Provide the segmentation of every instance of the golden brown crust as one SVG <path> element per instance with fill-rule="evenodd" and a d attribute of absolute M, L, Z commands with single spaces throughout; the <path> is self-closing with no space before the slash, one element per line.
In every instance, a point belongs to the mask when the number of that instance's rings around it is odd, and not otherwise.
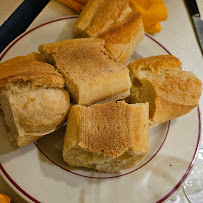
<path fill-rule="evenodd" d="M 74 34 L 78 37 L 77 35 L 79 30 L 84 31 L 85 31 L 88 36 L 93 37 L 97 37 L 109 31 L 113 28 L 114 30 L 117 26 L 120 31 L 119 27 L 126 24 L 130 23 L 132 25 L 133 21 L 140 17 L 140 12 L 136 9 L 136 5 L 132 1 L 126 0 L 119 1 L 115 0 L 107 1 L 109 0 L 90 0 L 85 7 L 74 26 Z M 131 28 L 129 31 L 133 31 Z"/>
<path fill-rule="evenodd" d="M 68 40 L 52 43 L 42 45 L 39 47 L 39 51 L 46 56 L 48 60 L 57 67 L 60 72 L 64 73 L 64 75 L 70 75 L 73 77 L 74 83 L 80 83 L 82 87 L 85 83 L 90 82 L 101 74 L 107 74 L 107 70 L 109 73 L 111 67 L 115 69 L 121 68 L 125 69 L 124 65 L 116 63 L 110 54 L 104 47 L 105 42 L 102 40 L 97 38 L 93 39 L 87 38 L 88 39 L 76 39 Z M 49 55 L 52 61 L 48 59 Z M 90 71 L 85 71 L 88 69 Z M 108 68 L 108 70 L 104 69 Z M 115 67 L 116 64 L 116 68 Z"/>
<path fill-rule="evenodd" d="M 106 44 L 105 43 L 105 48 L 118 60 L 124 63 L 127 63 L 135 50 L 136 47 L 143 38 L 144 37 L 144 33 L 141 15 L 137 12 L 134 12 L 129 18 L 127 22 L 116 24 L 108 31 L 105 33 L 99 36 L 100 38 L 105 40 Z"/>
<path fill-rule="evenodd" d="M 27 145 L 37 140 L 42 137 L 44 136 L 37 136 L 27 135 L 25 136 L 19 136 L 18 139 L 17 143 L 18 147 L 22 147 Z"/>
<path fill-rule="evenodd" d="M 172 102 L 172 101 L 167 100 L 161 97 L 157 97 L 155 101 L 156 107 L 153 117 L 151 120 L 151 124 L 155 126 L 157 126 L 157 125 L 173 119 L 181 116 L 188 113 L 199 104 L 187 105 L 181 104 Z"/>
<path fill-rule="evenodd" d="M 84 149 L 88 150 L 93 153 L 100 153 L 109 157 L 115 158 L 120 156 L 127 150 L 134 152 L 139 152 L 147 155 L 149 148 L 149 134 L 148 111 L 148 104 L 140 104 L 130 105 L 122 101 L 120 102 L 114 103 L 96 104 L 92 106 L 88 107 L 84 107 L 78 105 L 71 108 L 68 120 L 67 129 L 64 147 L 65 150 L 71 149 L 73 147 L 80 147 Z M 74 119 L 74 127 L 72 124 L 73 120 L 70 119 Z M 74 130 L 74 135 L 71 135 Z"/>
<path fill-rule="evenodd" d="M 71 96 L 73 102 L 78 104 L 85 105 L 89 105 L 116 95 L 123 93 L 126 95 L 126 92 L 130 93 L 130 88 L 131 84 L 127 67 L 120 63 L 116 62 L 108 51 L 104 47 L 105 41 L 97 38 L 84 38 L 82 39 L 77 39 L 69 40 L 53 43 L 42 45 L 39 47 L 39 51 L 46 57 L 48 61 L 56 66 L 58 70 L 64 77 L 66 81 L 66 86 Z"/>
<path fill-rule="evenodd" d="M 31 136 L 33 135 L 19 136 L 16 141 L 15 138 L 14 140 L 12 133 L 9 128 L 10 127 L 6 126 L 7 128 L 7 132 L 9 141 L 15 146 L 22 147 L 27 145 L 33 142 L 42 137 L 43 136 Z"/>
<path fill-rule="evenodd" d="M 122 20 L 126 20 L 123 18 L 126 17 L 126 12 L 127 14 L 131 11 L 128 10 L 129 6 L 126 0 L 119 1 L 115 0 L 107 1 L 109 0 L 90 0 L 87 4 L 84 9 L 81 13 L 78 19 L 75 24 L 74 29 L 74 33 L 77 38 L 78 31 L 85 31 L 88 36 L 93 37 L 97 37 L 102 34 L 106 32 L 116 21 L 116 19 Z"/>
<path fill-rule="evenodd" d="M 26 82 L 27 81 L 32 81 L 36 86 L 45 85 L 52 87 L 61 87 L 61 89 L 64 85 L 64 81 L 62 76 L 56 71 L 55 71 L 54 67 L 46 63 L 46 62 L 45 58 L 41 55 L 37 53 L 32 53 L 26 56 L 19 56 L 6 61 L 0 64 L 0 86 L 4 85 L 8 83 L 22 80 Z"/>
<path fill-rule="evenodd" d="M 124 0 L 120 1 L 114 0 L 108 1 L 110 0 L 90 0 L 76 22 L 73 32 L 76 37 L 98 37 L 104 39 L 106 42 L 105 46 L 108 51 L 118 60 L 125 63 L 129 60 L 133 53 L 136 47 L 143 38 L 144 36 L 144 29 L 140 12 L 138 11 L 134 2 L 130 0 Z"/>
<path fill-rule="evenodd" d="M 137 70 L 141 70 L 146 68 L 150 71 L 158 71 L 162 68 L 169 68 L 167 69 L 176 68 L 180 68 L 182 64 L 181 64 L 180 60 L 172 55 L 160 55 L 158 56 L 153 56 L 136 60 L 134 61 L 129 64 L 129 67 L 132 67 Z"/>
<path fill-rule="evenodd" d="M 189 112 L 198 105 L 199 99 L 201 95 L 202 87 L 202 83 L 192 72 L 184 71 L 180 70 L 181 63 L 178 59 L 171 55 L 163 55 L 159 56 L 154 56 L 137 60 L 129 64 L 128 67 L 130 71 L 130 75 L 132 83 L 131 94 L 131 102 L 135 103 L 138 102 L 150 102 L 150 118 L 153 125 L 158 125 L 167 121 L 183 115 Z"/>

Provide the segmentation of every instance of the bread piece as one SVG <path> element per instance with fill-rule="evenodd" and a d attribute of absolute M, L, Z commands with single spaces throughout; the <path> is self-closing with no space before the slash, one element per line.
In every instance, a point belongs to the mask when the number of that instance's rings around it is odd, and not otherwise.
<path fill-rule="evenodd" d="M 127 64 L 132 55 L 139 43 L 143 40 L 144 34 L 144 29 L 142 21 L 141 15 L 137 9 L 135 4 L 133 0 L 123 0 L 119 1 L 115 0 L 90 0 L 84 8 L 74 26 L 73 32 L 74 36 L 79 38 L 82 37 L 100 38 L 105 40 L 105 48 L 119 61 Z"/>
<path fill-rule="evenodd" d="M 189 112 L 198 105 L 198 102 L 201 94 L 202 88 L 202 83 L 192 72 L 184 71 L 180 69 L 181 63 L 178 59 L 171 55 L 162 55 L 158 56 L 154 56 L 147 58 L 140 59 L 130 63 L 128 66 L 130 73 L 130 77 L 132 82 L 131 95 L 130 97 L 131 103 L 149 102 L 150 118 L 152 126 L 156 126 L 167 121 L 183 115 Z"/>
<path fill-rule="evenodd" d="M 21 80 L 27 82 L 32 81 L 32 85 L 35 86 L 56 87 L 63 88 L 64 86 L 64 80 L 62 76 L 57 71 L 56 72 L 54 67 L 46 63 L 46 62 L 45 58 L 41 55 L 37 53 L 32 53 L 26 56 L 19 56 L 6 61 L 0 64 L 0 86 L 4 85 L 10 82 L 13 82 Z"/>
<path fill-rule="evenodd" d="M 97 104 L 87 107 L 76 105 L 71 107 L 68 120 L 63 149 L 63 158 L 70 166 L 93 168 L 100 172 L 105 172 L 112 173 L 134 166 L 148 153 L 149 147 L 149 110 L 148 103 L 138 104 L 128 104 L 123 101 L 115 103 L 114 102 L 102 104 Z"/>
<path fill-rule="evenodd" d="M 131 85 L 128 68 L 122 64 L 114 61 L 110 54 L 104 47 L 104 41 L 100 39 L 77 39 L 69 40 L 53 43 L 42 45 L 39 47 L 39 51 L 43 54 L 50 63 L 56 66 L 58 71 L 64 76 L 67 88 L 70 94 L 73 103 L 84 105 L 90 105 L 94 103 L 98 103 L 109 101 L 115 101 L 119 99 L 123 99 L 130 95 L 130 89 Z"/>
<path fill-rule="evenodd" d="M 54 67 L 46 63 L 44 57 L 36 53 L 32 53 L 31 55 L 16 57 L 0 64 L 0 102 L 4 115 L 6 126 L 7 124 L 9 140 L 20 147 L 28 144 L 36 140 L 42 136 L 50 133 L 54 131 L 65 122 L 70 105 L 70 102 L 68 92 L 63 89 L 64 85 L 63 77 L 54 69 Z"/>

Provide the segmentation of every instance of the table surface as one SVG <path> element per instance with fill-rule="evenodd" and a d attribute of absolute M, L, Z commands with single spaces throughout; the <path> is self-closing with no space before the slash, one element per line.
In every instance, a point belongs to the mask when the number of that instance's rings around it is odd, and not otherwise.
<path fill-rule="evenodd" d="M 164 0 L 165 3 L 168 10 L 168 17 L 167 21 L 161 23 L 162 27 L 162 31 L 159 33 L 152 36 L 166 47 L 171 53 L 177 57 L 182 61 L 183 67 L 190 67 L 195 70 L 197 70 L 196 66 L 197 67 L 203 67 L 202 55 L 199 48 L 192 25 L 183 0 Z M 77 14 L 76 12 L 60 3 L 56 1 L 52 0 L 44 9 L 33 22 L 28 29 L 30 29 L 42 23 L 61 17 L 69 15 Z M 0 0 L 0 27 L 3 23 L 10 15 L 22 2 L 22 0 Z M 201 139 L 199 150 L 199 153 L 192 170 L 187 180 L 188 181 L 202 177 L 203 177 L 203 140 Z M 12 197 L 12 202 L 17 203 L 24 203 L 25 201 L 18 196 L 4 181 L 0 176 L 0 193 L 4 193 Z M 178 202 L 184 203 L 188 202 L 184 195 L 181 187 L 165 202 L 170 203 L 180 203 Z M 196 73 L 203 82 L 203 74 Z M 203 102 L 201 97 L 200 102 L 200 111 L 203 106 Z"/>

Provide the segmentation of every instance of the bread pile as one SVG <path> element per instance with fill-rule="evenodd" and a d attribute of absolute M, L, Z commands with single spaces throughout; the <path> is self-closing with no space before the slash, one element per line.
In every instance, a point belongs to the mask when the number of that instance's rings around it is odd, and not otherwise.
<path fill-rule="evenodd" d="M 63 155 L 64 160 L 71 166 L 92 168 L 100 172 L 107 172 L 112 173 L 136 165 L 149 151 L 149 127 L 158 125 L 187 113 L 197 106 L 202 90 L 202 83 L 193 73 L 180 70 L 181 62 L 173 56 L 169 55 L 155 56 L 134 61 L 126 66 L 124 65 L 131 56 L 143 29 L 139 16 L 134 10 L 133 3 L 129 0 L 127 4 L 119 4 L 122 14 L 117 11 L 112 13 L 112 21 L 100 20 L 103 9 L 107 7 L 109 12 L 116 1 L 104 1 L 100 4 L 95 0 L 85 8 L 74 27 L 74 33 L 80 36 L 89 37 L 50 43 L 39 46 L 39 53 L 32 53 L 26 56 L 16 57 L 0 64 L 0 102 L 8 132 L 9 140 L 20 147 L 24 146 L 57 129 L 67 121 L 67 126 L 64 140 Z M 129 35 L 125 37 L 128 28 L 131 24 L 133 29 L 129 30 Z M 89 16 L 91 22 L 86 20 L 86 12 Z M 139 31 L 135 33 L 134 22 Z M 95 22 L 99 25 L 98 29 L 95 28 Z"/>

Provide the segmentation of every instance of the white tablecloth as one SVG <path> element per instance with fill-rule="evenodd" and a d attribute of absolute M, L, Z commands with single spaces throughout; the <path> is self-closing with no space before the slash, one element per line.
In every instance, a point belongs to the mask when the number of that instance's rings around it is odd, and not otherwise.
<path fill-rule="evenodd" d="M 168 10 L 168 20 L 162 23 L 162 31 L 158 34 L 152 36 L 165 46 L 170 52 L 181 60 L 183 65 L 187 69 L 192 70 L 203 82 L 203 62 L 201 53 L 197 43 L 190 19 L 185 7 L 183 0 L 164 0 L 165 3 Z M 32 28 L 44 22 L 64 16 L 75 14 L 78 14 L 62 4 L 55 1 L 51 1 L 33 22 L 28 29 Z M 21 4 L 22 0 L 0 0 L 0 26 L 4 22 L 17 7 Z M 198 158 L 196 161 L 192 171 L 187 180 L 197 179 L 195 178 L 203 177 L 203 160 L 201 152 L 203 152 L 203 140 L 200 145 L 200 150 Z M 12 201 L 15 203 L 21 203 L 26 202 L 13 192 L 9 187 L 0 176 L 0 193 L 4 193 L 12 197 Z M 184 195 L 181 186 L 166 202 L 186 203 L 188 202 Z M 202 98 L 200 101 L 200 109 L 202 109 L 203 103 Z M 203 200 L 198 201 L 203 203 Z"/>

